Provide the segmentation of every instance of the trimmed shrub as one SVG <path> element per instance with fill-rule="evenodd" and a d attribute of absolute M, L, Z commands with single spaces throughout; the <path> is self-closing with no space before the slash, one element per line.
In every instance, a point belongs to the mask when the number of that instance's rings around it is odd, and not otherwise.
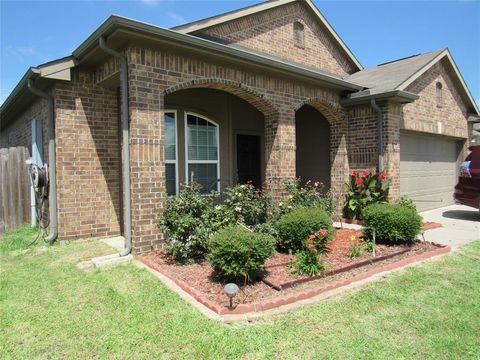
<path fill-rule="evenodd" d="M 380 242 L 403 243 L 409 243 L 413 242 L 422 229 L 422 217 L 413 209 L 396 204 L 373 204 L 364 209 L 364 235 L 370 239 L 373 237 L 373 231 L 375 231 L 376 241 Z"/>
<path fill-rule="evenodd" d="M 291 249 L 296 252 L 305 246 L 305 241 L 313 234 L 322 229 L 327 230 L 327 234 L 323 237 L 323 243 L 319 245 L 322 246 L 332 238 L 333 234 L 332 220 L 328 213 L 321 209 L 317 208 L 299 207 L 291 212 L 282 216 L 276 224 L 280 239 L 278 245 L 285 250 Z"/>
<path fill-rule="evenodd" d="M 254 233 L 239 225 L 225 227 L 213 235 L 208 242 L 209 253 L 207 259 L 219 277 L 230 280 L 236 280 L 242 278 L 247 279 L 261 269 L 267 258 L 273 255 L 275 242 L 274 238 L 266 234 Z"/>

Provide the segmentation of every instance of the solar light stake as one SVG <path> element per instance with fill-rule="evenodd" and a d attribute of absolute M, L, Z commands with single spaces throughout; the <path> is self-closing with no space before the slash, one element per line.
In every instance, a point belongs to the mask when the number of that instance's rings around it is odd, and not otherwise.
<path fill-rule="evenodd" d="M 225 294 L 229 297 L 230 303 L 230 308 L 233 308 L 233 298 L 237 295 L 239 291 L 239 287 L 235 284 L 233 283 L 229 283 L 224 286 L 224 290 Z"/>
<path fill-rule="evenodd" d="M 373 252 L 372 254 L 374 258 L 376 256 L 375 251 L 376 253 L 376 238 L 375 229 L 373 229 Z"/>

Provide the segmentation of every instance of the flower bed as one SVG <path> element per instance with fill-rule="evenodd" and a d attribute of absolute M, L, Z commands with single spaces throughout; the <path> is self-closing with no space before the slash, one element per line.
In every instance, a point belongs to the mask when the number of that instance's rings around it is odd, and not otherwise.
<path fill-rule="evenodd" d="M 314 296 L 322 292 L 371 275 L 412 262 L 448 251 L 448 248 L 426 242 L 415 242 L 410 245 L 377 245 L 375 259 L 370 252 L 365 251 L 359 256 L 352 259 L 348 255 L 351 244 L 351 235 L 360 236 L 360 232 L 347 229 L 340 229 L 335 231 L 334 239 L 328 243 L 329 252 L 321 254 L 321 258 L 329 264 L 329 271 L 321 276 L 294 275 L 290 265 L 295 256 L 282 253 L 277 253 L 267 260 L 264 271 L 259 276 L 246 284 L 239 284 L 241 289 L 234 302 L 239 305 L 234 309 L 228 309 L 228 300 L 223 291 L 224 283 L 216 277 L 211 266 L 205 260 L 199 260 L 191 264 L 180 265 L 167 253 L 160 251 L 150 252 L 139 256 L 140 260 L 168 277 L 206 306 L 220 314 L 241 313 L 264 310 Z"/>

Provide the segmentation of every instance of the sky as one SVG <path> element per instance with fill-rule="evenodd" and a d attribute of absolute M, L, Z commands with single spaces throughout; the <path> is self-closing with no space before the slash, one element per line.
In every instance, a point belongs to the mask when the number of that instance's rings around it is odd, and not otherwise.
<path fill-rule="evenodd" d="M 365 68 L 407 56 L 448 47 L 476 101 L 480 106 L 480 0 L 432 1 L 371 1 L 313 0 L 316 5 Z M 257 3 L 262 1 L 215 0 L 105 0 L 43 1 L 0 0 L 0 104 L 4 101 L 28 68 L 68 55 L 111 14 L 116 14 L 167 28 Z"/>

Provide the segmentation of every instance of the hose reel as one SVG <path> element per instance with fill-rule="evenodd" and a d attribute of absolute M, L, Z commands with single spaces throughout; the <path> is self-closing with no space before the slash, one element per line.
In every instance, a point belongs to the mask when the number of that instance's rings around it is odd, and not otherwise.
<path fill-rule="evenodd" d="M 42 233 L 46 233 L 46 229 L 48 228 L 50 222 L 48 214 L 48 211 L 46 211 L 46 205 L 48 206 L 49 187 L 48 166 L 47 164 L 41 167 L 35 164 L 30 163 L 28 169 L 31 183 L 34 191 L 35 199 L 35 210 L 38 226 L 39 224 L 39 230 L 34 240 L 30 245 L 34 244 L 38 239 Z"/>

